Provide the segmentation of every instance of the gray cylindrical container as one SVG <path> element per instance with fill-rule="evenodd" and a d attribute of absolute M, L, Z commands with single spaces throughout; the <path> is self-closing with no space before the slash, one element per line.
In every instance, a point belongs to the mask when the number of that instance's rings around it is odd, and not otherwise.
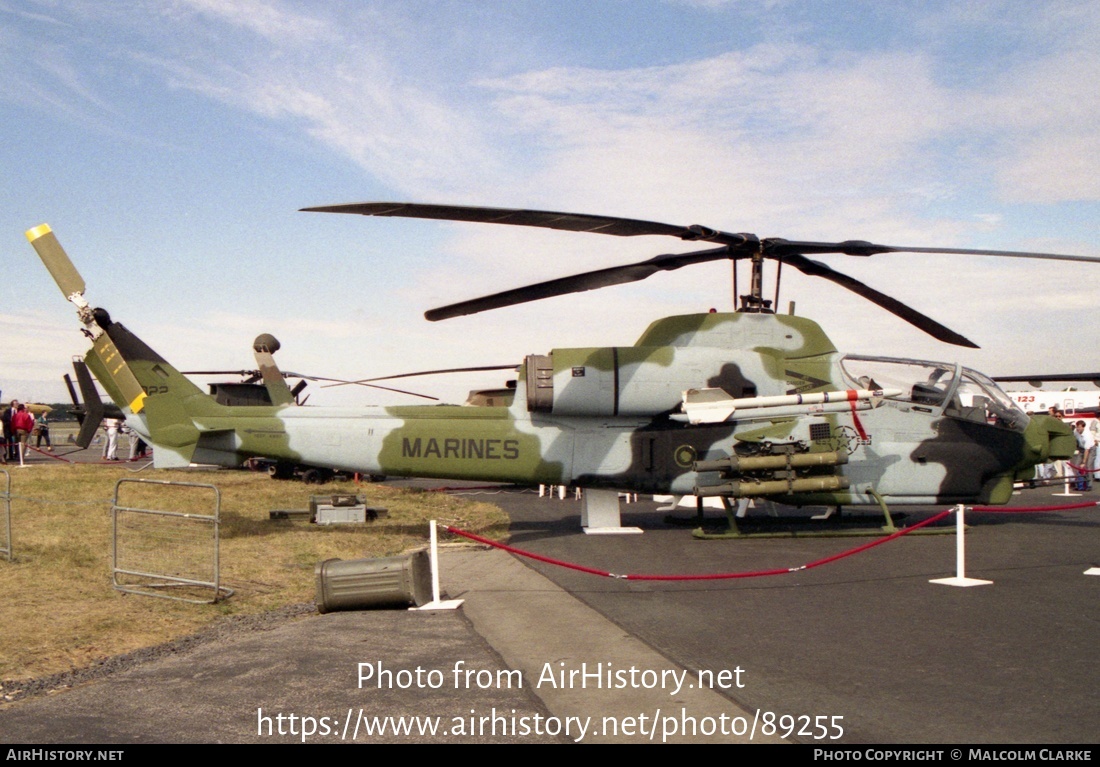
<path fill-rule="evenodd" d="M 431 582 L 430 561 L 426 550 L 411 554 L 383 558 L 352 560 L 329 559 L 315 565 L 316 589 L 315 599 L 319 612 L 324 613 L 337 610 L 349 610 L 380 607 L 406 606 L 411 603 L 419 606 L 431 601 Z"/>

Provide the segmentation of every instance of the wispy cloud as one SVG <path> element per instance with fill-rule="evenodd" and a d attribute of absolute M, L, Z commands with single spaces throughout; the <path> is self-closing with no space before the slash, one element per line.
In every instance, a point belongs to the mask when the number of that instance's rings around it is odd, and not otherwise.
<path fill-rule="evenodd" d="M 330 25 L 323 20 L 302 12 L 299 6 L 261 0 L 237 0 L 231 3 L 220 2 L 216 0 L 176 0 L 176 5 L 181 9 L 185 8 L 216 21 L 228 24 L 235 28 L 247 30 L 282 45 L 292 42 L 302 43 L 319 41 L 329 37 Z"/>

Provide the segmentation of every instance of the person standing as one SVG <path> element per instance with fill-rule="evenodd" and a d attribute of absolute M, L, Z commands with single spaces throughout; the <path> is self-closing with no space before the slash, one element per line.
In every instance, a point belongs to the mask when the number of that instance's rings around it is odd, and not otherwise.
<path fill-rule="evenodd" d="M 1052 467 L 1051 478 L 1057 480 L 1059 479 L 1068 482 L 1070 475 L 1067 461 L 1063 460 L 1059 460 L 1049 465 Z M 1048 414 L 1053 418 L 1065 421 L 1065 414 L 1057 405 L 1053 405 L 1048 408 Z"/>
<path fill-rule="evenodd" d="M 29 436 L 34 427 L 34 417 L 26 408 L 24 404 L 19 404 L 16 412 L 12 418 L 12 428 L 18 443 L 19 459 L 21 465 L 23 465 L 28 444 Z"/>
<path fill-rule="evenodd" d="M 139 459 L 145 457 L 147 450 L 147 445 L 139 435 L 131 429 L 130 432 L 130 443 L 129 460 L 134 461 Z"/>
<path fill-rule="evenodd" d="M 1088 428 L 1096 446 L 1094 451 L 1092 464 L 1087 468 L 1091 469 L 1090 477 L 1095 479 L 1100 473 L 1100 417 L 1094 417 L 1091 422 Z"/>
<path fill-rule="evenodd" d="M 1076 470 L 1078 475 L 1078 489 L 1083 490 L 1091 489 L 1092 476 L 1091 471 L 1096 451 L 1096 441 L 1091 431 L 1087 429 L 1085 421 L 1079 419 L 1075 424 L 1075 434 L 1079 450 L 1080 459 Z"/>
<path fill-rule="evenodd" d="M 0 415 L 0 419 L 3 425 L 3 453 L 4 463 L 17 459 L 15 434 L 12 424 L 12 420 L 18 409 L 19 404 L 17 400 L 12 400 L 9 408 L 5 408 Z"/>
<path fill-rule="evenodd" d="M 43 412 L 37 419 L 37 429 L 36 448 L 41 449 L 43 440 L 45 441 L 48 451 L 53 452 L 52 444 L 50 440 L 49 427 L 48 412 Z"/>
<path fill-rule="evenodd" d="M 108 461 L 117 461 L 117 447 L 120 424 L 119 420 L 114 418 L 106 418 L 105 423 L 107 437 L 104 445 L 103 458 Z"/>

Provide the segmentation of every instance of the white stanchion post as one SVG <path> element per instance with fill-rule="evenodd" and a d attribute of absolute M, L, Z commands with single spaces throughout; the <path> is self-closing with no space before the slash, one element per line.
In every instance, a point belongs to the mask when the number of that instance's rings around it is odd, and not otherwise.
<path fill-rule="evenodd" d="M 960 504 L 956 506 L 956 573 L 954 577 L 930 580 L 930 583 L 960 587 L 968 587 L 992 584 L 992 581 L 979 579 L 967 578 L 965 574 L 965 538 L 964 505 Z"/>
<path fill-rule="evenodd" d="M 1063 475 L 1064 481 L 1064 491 L 1060 493 L 1053 493 L 1054 496 L 1067 497 L 1075 497 L 1081 495 L 1070 491 L 1070 478 L 1066 461 L 1060 461 L 1055 464 Z"/>
<path fill-rule="evenodd" d="M 464 600 L 451 600 L 441 601 L 440 596 L 438 558 L 437 529 L 436 520 L 432 519 L 430 523 L 430 539 L 429 556 L 432 584 L 432 601 L 418 607 L 412 607 L 411 610 L 453 610 L 460 606 Z"/>

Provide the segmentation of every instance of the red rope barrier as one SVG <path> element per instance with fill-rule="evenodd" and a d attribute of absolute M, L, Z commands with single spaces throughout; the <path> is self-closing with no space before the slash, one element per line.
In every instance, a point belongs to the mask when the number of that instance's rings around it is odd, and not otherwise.
<path fill-rule="evenodd" d="M 526 557 L 547 563 L 595 575 L 606 577 L 616 577 L 612 573 L 569 563 L 540 555 L 503 544 L 451 526 L 447 526 L 443 529 L 449 532 L 485 544 L 504 550 L 517 555 Z"/>
<path fill-rule="evenodd" d="M 1078 466 L 1067 460 L 1065 462 L 1068 466 L 1074 470 L 1079 473 L 1093 473 L 1100 472 L 1100 469 L 1087 469 L 1083 467 Z"/>
<path fill-rule="evenodd" d="M 953 513 L 955 509 L 950 509 L 941 512 L 926 520 L 882 538 L 844 552 L 805 565 L 802 569 L 810 569 L 844 558 L 885 543 L 940 520 Z"/>
<path fill-rule="evenodd" d="M 810 569 L 856 554 L 900 537 L 920 528 L 934 523 L 952 513 L 954 509 L 949 509 L 910 527 L 853 549 L 797 567 L 735 573 L 678 575 L 615 574 L 605 571 L 565 562 L 506 545 L 451 526 L 444 527 L 448 532 L 516 554 L 550 564 L 601 576 L 627 580 L 646 581 L 678 581 L 723 580 L 788 574 Z"/>
<path fill-rule="evenodd" d="M 616 576 L 626 580 L 649 581 L 683 581 L 706 580 L 722 580 L 788 574 L 804 568 L 777 568 L 777 569 L 736 573 L 707 574 L 697 575 L 653 575 L 631 574 Z"/>
<path fill-rule="evenodd" d="M 968 507 L 974 511 L 992 513 L 1017 513 L 1050 512 L 1100 506 L 1100 502 L 1081 502 L 1081 503 L 1047 506 L 1015 507 L 1010 508 L 985 506 L 978 506 Z"/>
<path fill-rule="evenodd" d="M 60 455 L 57 455 L 51 452 L 47 452 L 40 449 L 41 448 L 33 447 L 28 445 L 28 448 L 40 454 L 53 459 L 69 463 L 73 463 L 73 461 Z"/>

